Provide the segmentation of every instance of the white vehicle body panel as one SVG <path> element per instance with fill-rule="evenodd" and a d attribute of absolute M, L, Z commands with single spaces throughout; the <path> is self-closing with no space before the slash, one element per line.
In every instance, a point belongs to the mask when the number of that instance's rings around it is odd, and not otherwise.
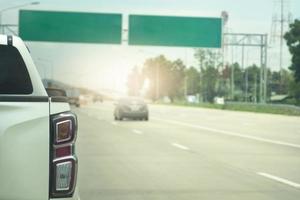
<path fill-rule="evenodd" d="M 43 85 L 29 52 L 21 39 L 17 37 L 13 37 L 13 41 L 12 45 L 16 47 L 21 55 L 27 68 L 32 84 L 33 90 L 32 94 L 26 95 L 0 95 L 0 200 L 45 200 L 49 199 L 49 194 L 50 142 L 50 115 L 65 112 L 71 110 L 67 102 L 51 102 Z M 8 45 L 7 36 L 0 34 L 0 45 Z M 76 188 L 73 198 L 65 198 L 69 200 L 74 199 L 80 199 Z"/>
<path fill-rule="evenodd" d="M 50 107 L 50 115 L 51 115 L 59 113 L 65 112 L 70 110 L 70 107 L 68 103 L 56 102 L 51 102 Z"/>
<path fill-rule="evenodd" d="M 48 199 L 49 193 L 49 102 L 0 102 L 0 186 L 0 200 L 17 199 L 26 199 L 37 200 Z"/>

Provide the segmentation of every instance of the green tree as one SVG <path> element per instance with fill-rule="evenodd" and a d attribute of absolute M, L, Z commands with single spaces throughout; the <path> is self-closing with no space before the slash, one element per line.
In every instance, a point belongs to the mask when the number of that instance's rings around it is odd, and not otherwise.
<path fill-rule="evenodd" d="M 293 103 L 293 104 L 300 105 L 300 82 L 297 82 L 293 80 L 291 80 L 289 84 L 289 96 L 293 97 L 294 102 Z"/>
<path fill-rule="evenodd" d="M 246 97 L 248 101 L 255 102 L 259 99 L 259 85 L 260 69 L 257 65 L 253 64 L 253 65 L 246 68 L 248 76 L 247 77 L 245 73 L 245 78 L 249 79 L 247 80 L 248 84 L 248 88 L 246 88 L 246 83 L 245 86 L 245 92 L 247 89 L 248 96 Z"/>
<path fill-rule="evenodd" d="M 143 85 L 144 81 L 144 79 L 138 68 L 139 67 L 134 67 L 131 72 L 128 76 L 127 82 L 128 94 L 128 95 L 133 96 L 138 96 Z"/>
<path fill-rule="evenodd" d="M 201 84 L 201 92 L 203 96 L 204 100 L 204 101 L 213 102 L 215 96 L 216 98 L 217 94 L 217 82 L 219 75 L 218 70 L 215 68 L 211 66 L 209 66 L 201 70 L 202 77 Z"/>
<path fill-rule="evenodd" d="M 169 75 L 168 90 L 168 96 L 171 100 L 173 103 L 175 97 L 176 98 L 183 96 L 183 92 L 184 78 L 185 78 L 184 73 L 186 67 L 180 59 L 178 59 L 173 62 L 172 62 Z"/>
<path fill-rule="evenodd" d="M 206 59 L 206 51 L 202 49 L 197 49 L 195 52 L 194 56 L 197 60 L 199 64 L 199 68 L 202 69 L 204 67 L 204 63 Z"/>
<path fill-rule="evenodd" d="M 200 90 L 200 75 L 199 71 L 195 68 L 193 67 L 191 67 L 185 70 L 186 83 L 187 91 L 186 91 L 188 95 L 196 95 Z"/>
<path fill-rule="evenodd" d="M 147 93 L 148 97 L 152 99 L 153 100 L 157 100 L 163 96 L 165 95 L 165 88 L 164 84 L 166 81 L 166 74 L 168 74 L 168 69 L 170 68 L 171 62 L 166 59 L 163 55 L 154 58 L 150 58 L 145 61 L 142 72 L 144 77 L 148 79 L 150 84 L 149 83 L 149 88 Z"/>
<path fill-rule="evenodd" d="M 220 78 L 219 87 L 219 91 L 218 89 L 219 96 L 222 96 L 229 100 L 230 96 L 230 86 L 231 74 L 231 70 L 229 65 L 227 65 L 223 68 L 222 68 L 220 76 L 221 76 Z"/>
<path fill-rule="evenodd" d="M 220 51 L 218 51 L 207 49 L 196 49 L 196 50 L 194 55 L 197 60 L 199 64 L 201 78 L 200 81 L 200 92 L 204 100 L 204 101 L 213 102 L 214 97 L 219 96 L 223 96 L 224 94 L 224 89 L 223 87 L 224 83 L 221 78 L 222 78 L 221 74 L 219 71 L 219 69 L 222 65 L 221 59 L 221 55 Z"/>
<path fill-rule="evenodd" d="M 234 78 L 235 90 L 238 91 L 242 91 L 243 89 L 244 78 L 244 74 L 241 67 L 239 63 L 234 63 L 233 66 L 234 74 Z"/>
<path fill-rule="evenodd" d="M 288 94 L 289 90 L 289 85 L 291 81 L 293 79 L 292 75 L 288 70 L 284 69 L 280 72 L 281 71 L 272 71 L 270 76 L 269 77 L 269 89 L 272 93 L 279 94 Z"/>
<path fill-rule="evenodd" d="M 167 59 L 162 55 L 157 57 L 148 59 L 145 62 L 142 72 L 144 77 L 149 80 L 150 84 L 147 95 L 153 100 L 157 100 L 162 97 L 167 96 L 173 101 L 173 99 L 180 96 L 183 94 L 183 89 L 184 72 L 185 66 L 181 60 L 177 60 L 173 62 Z"/>
<path fill-rule="evenodd" d="M 290 24 L 290 30 L 286 33 L 284 37 L 286 40 L 289 50 L 292 55 L 292 64 L 290 67 L 290 71 L 291 69 L 294 73 L 295 80 L 297 83 L 300 82 L 300 20 L 295 19 L 294 23 Z"/>
<path fill-rule="evenodd" d="M 230 67 L 230 73 L 231 75 L 231 70 L 233 70 L 234 88 L 233 100 L 240 101 L 242 101 L 244 97 L 243 91 L 244 87 L 243 88 L 244 80 L 244 74 L 242 69 L 239 63 L 235 62 L 237 63 L 233 63 Z M 230 79 L 232 78 L 231 76 Z"/>

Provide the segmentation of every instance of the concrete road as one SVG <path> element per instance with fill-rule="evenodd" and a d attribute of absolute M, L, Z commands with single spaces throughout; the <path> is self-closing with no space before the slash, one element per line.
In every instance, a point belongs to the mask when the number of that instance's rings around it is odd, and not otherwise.
<path fill-rule="evenodd" d="M 80 123 L 77 150 L 80 159 L 79 180 L 81 199 L 86 200 L 178 200 L 214 200 L 218 199 L 227 200 L 300 200 L 300 118 L 276 115 L 260 114 L 167 106 L 150 106 L 150 121 L 113 121 L 113 103 L 100 103 L 73 110 L 78 114 Z"/>

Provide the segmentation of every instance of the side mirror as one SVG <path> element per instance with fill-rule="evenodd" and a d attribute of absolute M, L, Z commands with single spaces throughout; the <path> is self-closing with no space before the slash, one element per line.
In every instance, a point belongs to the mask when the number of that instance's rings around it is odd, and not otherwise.
<path fill-rule="evenodd" d="M 65 91 L 61 89 L 51 88 L 46 88 L 47 93 L 49 97 L 67 97 L 66 93 Z"/>

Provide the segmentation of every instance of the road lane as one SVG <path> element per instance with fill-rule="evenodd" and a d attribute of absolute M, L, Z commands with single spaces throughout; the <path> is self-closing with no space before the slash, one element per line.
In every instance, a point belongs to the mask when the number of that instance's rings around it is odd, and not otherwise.
<path fill-rule="evenodd" d="M 99 104 L 76 110 L 79 115 L 81 124 L 80 131 L 86 135 L 79 136 L 79 154 L 81 159 L 80 184 L 82 199 L 131 199 L 267 199 L 299 199 L 300 191 L 296 189 L 261 176 L 257 173 L 262 171 L 269 174 L 275 174 L 287 180 L 299 181 L 299 150 L 270 144 L 265 144 L 254 141 L 212 134 L 202 130 L 200 131 L 190 127 L 184 127 L 153 120 L 151 120 L 151 116 L 158 115 L 164 117 L 161 113 L 151 109 L 150 121 L 146 122 L 134 121 L 122 121 L 116 126 L 112 124 L 112 106 L 105 104 Z M 174 143 L 189 149 L 189 151 L 174 147 Z M 134 129 L 143 133 L 142 135 L 132 134 Z"/>
<path fill-rule="evenodd" d="M 300 149 L 300 144 L 297 144 L 280 141 L 276 140 L 268 139 L 260 137 L 253 136 L 230 131 L 220 130 L 222 129 L 211 128 L 206 126 L 202 126 L 194 124 L 186 123 L 176 120 L 168 120 L 161 118 L 157 118 L 152 117 L 152 119 L 160 121 L 171 124 L 175 124 L 177 125 L 189 127 L 202 130 L 219 134 L 223 134 L 225 135 L 243 138 L 257 141 L 262 142 L 279 145 Z"/>
<path fill-rule="evenodd" d="M 168 106 L 154 105 L 150 107 L 151 109 L 152 116 L 169 120 L 174 120 L 187 123 L 214 128 L 221 130 L 235 132 L 240 132 L 244 134 L 290 143 L 296 143 L 300 144 L 300 118 L 298 117 L 277 115 L 265 114 L 261 114 L 245 112 L 226 111 L 210 109 L 193 108 L 176 106 Z M 182 113 L 186 113 L 183 117 Z"/>

